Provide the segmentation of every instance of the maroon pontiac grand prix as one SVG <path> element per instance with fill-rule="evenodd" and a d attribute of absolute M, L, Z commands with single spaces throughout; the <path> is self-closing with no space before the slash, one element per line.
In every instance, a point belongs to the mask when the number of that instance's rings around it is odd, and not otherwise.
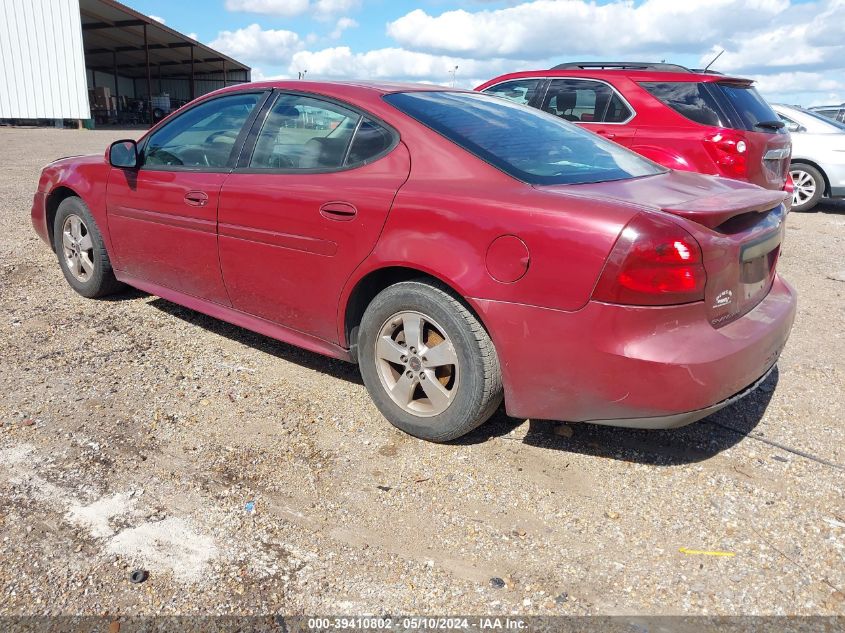
<path fill-rule="evenodd" d="M 356 362 L 375 404 L 390 422 L 410 434 L 436 442 L 458 438 L 486 420 L 503 401 L 509 415 L 644 428 L 668 428 L 695 421 L 753 390 L 773 368 L 791 330 L 796 302 L 794 290 L 775 273 L 784 229 L 784 193 L 733 180 L 671 171 L 552 115 L 488 95 L 429 86 L 355 83 L 271 82 L 228 88 L 202 97 L 167 118 L 137 141 L 118 141 L 103 155 L 62 159 L 44 167 L 31 213 L 36 232 L 54 249 L 68 283 L 85 297 L 102 297 L 129 285 L 207 314 L 318 353 Z"/>

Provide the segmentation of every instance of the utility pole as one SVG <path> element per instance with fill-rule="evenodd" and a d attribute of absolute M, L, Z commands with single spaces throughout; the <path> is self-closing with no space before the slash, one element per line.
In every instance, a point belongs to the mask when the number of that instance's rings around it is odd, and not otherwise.
<path fill-rule="evenodd" d="M 451 76 L 451 87 L 455 88 L 456 82 L 456 74 L 459 67 L 457 64 L 454 68 L 449 70 L 448 72 Z"/>

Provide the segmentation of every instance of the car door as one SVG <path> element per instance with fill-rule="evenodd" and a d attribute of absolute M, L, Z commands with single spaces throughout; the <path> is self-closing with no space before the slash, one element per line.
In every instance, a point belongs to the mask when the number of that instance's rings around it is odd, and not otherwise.
<path fill-rule="evenodd" d="M 634 115 L 633 110 L 617 91 L 605 82 L 589 79 L 557 78 L 551 80 L 539 107 L 544 110 L 625 146 L 631 146 L 636 133 L 636 127 L 626 124 Z"/>
<path fill-rule="evenodd" d="M 220 188 L 234 164 L 258 105 L 270 93 L 256 91 L 219 96 L 190 107 L 151 133 L 140 147 L 140 167 L 133 169 L 112 169 L 107 186 L 106 201 L 108 220 L 118 269 L 126 275 L 190 295 L 227 305 L 229 301 L 222 278 L 217 253 L 217 212 Z"/>
<path fill-rule="evenodd" d="M 410 173 L 410 157 L 397 132 L 382 122 L 347 105 L 305 94 L 280 93 L 256 121 L 249 148 L 245 148 L 236 170 L 225 181 L 221 193 L 219 212 L 219 251 L 223 277 L 234 307 L 245 312 L 333 342 L 337 341 L 337 300 L 348 277 L 372 250 L 383 227 L 395 195 Z"/>

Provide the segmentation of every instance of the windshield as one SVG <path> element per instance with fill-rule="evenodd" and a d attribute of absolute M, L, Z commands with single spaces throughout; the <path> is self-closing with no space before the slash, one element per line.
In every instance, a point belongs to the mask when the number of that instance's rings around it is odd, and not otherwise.
<path fill-rule="evenodd" d="M 384 98 L 392 105 L 491 165 L 524 182 L 541 185 L 590 183 L 647 176 L 665 172 L 662 167 L 592 133 L 581 129 L 555 116 L 499 98 L 477 93 L 439 92 L 392 93 Z"/>

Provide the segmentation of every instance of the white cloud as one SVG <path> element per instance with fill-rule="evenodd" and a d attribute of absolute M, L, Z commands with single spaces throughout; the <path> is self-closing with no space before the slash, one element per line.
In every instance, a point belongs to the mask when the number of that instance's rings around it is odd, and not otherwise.
<path fill-rule="evenodd" d="M 725 51 L 713 67 L 723 72 L 745 76 L 754 79 L 759 90 L 768 100 L 808 104 L 845 100 L 845 42 L 842 26 L 845 21 L 845 0 L 821 0 L 817 2 L 792 5 L 784 16 L 766 23 L 756 24 L 752 29 L 727 31 L 700 60 L 711 58 L 721 50 Z"/>
<path fill-rule="evenodd" d="M 226 0 L 225 5 L 226 10 L 277 16 L 288 17 L 298 16 L 311 11 L 318 20 L 327 20 L 336 15 L 348 13 L 360 6 L 362 0 L 300 0 Z"/>
<path fill-rule="evenodd" d="M 397 48 L 387 48 L 371 50 L 363 53 L 354 53 L 349 47 L 341 46 L 315 51 L 302 51 L 295 53 L 289 69 L 292 74 L 307 68 L 308 78 L 345 79 L 378 79 L 424 81 L 445 84 L 451 83 L 452 78 L 449 71 L 458 66 L 456 80 L 460 86 L 472 87 L 493 76 L 509 70 L 514 70 L 512 61 L 499 59 L 480 60 L 416 52 Z"/>
<path fill-rule="evenodd" d="M 358 26 L 358 22 L 353 19 L 347 17 L 343 17 L 337 20 L 334 30 L 330 34 L 331 39 L 339 39 L 342 35 L 344 31 L 350 28 L 354 28 Z"/>
<path fill-rule="evenodd" d="M 318 19 L 323 18 L 328 18 L 335 15 L 348 13 L 360 6 L 360 0 L 315 0 L 313 7 L 314 11 Z"/>
<path fill-rule="evenodd" d="M 288 63 L 295 52 L 301 50 L 305 45 L 297 33 L 286 30 L 264 30 L 255 22 L 247 27 L 231 31 L 223 31 L 219 33 L 216 39 L 209 43 L 209 46 L 248 64 L 255 62 L 284 65 Z"/>
<path fill-rule="evenodd" d="M 166 20 L 162 17 L 155 15 L 150 14 L 148 17 L 155 21 L 160 22 L 158 23 L 165 24 Z"/>
<path fill-rule="evenodd" d="M 284 80 L 292 78 L 288 73 L 265 73 L 261 68 L 253 67 L 251 71 L 252 81 L 261 81 Z"/>
<path fill-rule="evenodd" d="M 601 4 L 593 0 L 501 0 L 495 9 L 484 0 L 463 1 L 462 9 L 433 13 L 418 8 L 387 24 L 387 34 L 394 42 L 368 51 L 342 45 L 347 30 L 359 25 L 348 13 L 360 7 L 362 0 L 226 0 L 227 9 L 281 16 L 302 15 L 333 25 L 318 29 L 338 44 L 318 51 L 315 43 L 327 40 L 310 31 L 264 30 L 258 24 L 220 33 L 211 45 L 250 65 L 264 67 L 267 77 L 292 76 L 307 68 L 309 78 L 347 79 L 352 78 L 397 79 L 451 83 L 450 69 L 458 65 L 457 84 L 469 88 L 502 72 L 549 67 L 558 62 L 576 59 L 664 59 L 692 66 L 707 64 L 722 48 L 726 50 L 713 69 L 753 78 L 766 98 L 799 103 L 845 100 L 845 39 L 841 25 L 845 23 L 845 0 L 680 0 L 614 0 Z"/>
<path fill-rule="evenodd" d="M 226 0 L 225 8 L 230 11 L 239 11 L 252 13 L 290 17 L 302 14 L 309 10 L 309 0 Z"/>
<path fill-rule="evenodd" d="M 565 54 L 598 55 L 641 54 L 671 52 L 697 54 L 725 33 L 748 29 L 750 25 L 766 24 L 789 7 L 789 0 L 647 0 L 638 6 L 629 0 L 617 0 L 601 5 L 585 0 L 536 0 L 503 9 L 478 11 L 454 10 L 434 16 L 419 8 L 388 24 L 388 34 L 406 48 L 431 52 L 461 54 L 477 57 L 501 57 L 546 58 L 552 50 Z"/>
<path fill-rule="evenodd" d="M 826 75 L 821 73 L 803 72 L 787 72 L 760 76 L 757 82 L 757 87 L 762 91 L 769 93 L 787 94 L 801 92 L 814 92 L 825 93 L 839 91 L 845 91 L 845 81 L 841 74 L 833 75 Z"/>
<path fill-rule="evenodd" d="M 710 52 L 726 51 L 718 61 L 718 69 L 728 72 L 787 72 L 810 71 L 845 67 L 845 39 L 842 26 L 845 22 L 845 0 L 829 0 L 825 2 L 810 3 L 790 8 L 789 22 L 767 25 L 751 33 L 736 32 L 715 43 Z"/>

